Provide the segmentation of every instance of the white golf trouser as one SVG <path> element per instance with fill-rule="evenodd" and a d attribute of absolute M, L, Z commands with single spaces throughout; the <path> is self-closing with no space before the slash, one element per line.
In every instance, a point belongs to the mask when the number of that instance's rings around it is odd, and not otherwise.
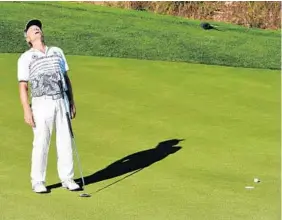
<path fill-rule="evenodd" d="M 32 108 L 35 125 L 33 129 L 34 136 L 31 163 L 31 181 L 33 185 L 37 182 L 45 182 L 46 176 L 47 161 L 51 136 L 54 125 L 55 125 L 56 135 L 57 163 L 57 168 L 59 177 L 62 182 L 68 179 L 72 179 L 74 175 L 73 163 L 72 144 L 66 117 L 65 112 L 65 108 L 64 101 L 62 98 L 55 100 L 50 96 L 44 96 L 32 98 Z"/>

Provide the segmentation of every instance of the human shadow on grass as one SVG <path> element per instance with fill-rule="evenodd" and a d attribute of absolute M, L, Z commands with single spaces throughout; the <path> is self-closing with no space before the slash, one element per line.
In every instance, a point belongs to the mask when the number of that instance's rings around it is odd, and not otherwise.
<path fill-rule="evenodd" d="M 167 140 L 159 143 L 156 147 L 131 154 L 125 157 L 114 162 L 103 169 L 96 172 L 88 176 L 84 177 L 85 185 L 87 185 L 102 181 L 116 177 L 121 176 L 125 174 L 130 173 L 130 174 L 119 180 L 103 188 L 106 188 L 140 171 L 165 158 L 171 154 L 173 154 L 180 150 L 182 147 L 176 145 L 184 139 L 170 139 L 172 140 Z M 57 183 L 46 187 L 50 190 L 56 188 L 61 187 L 61 183 Z M 81 187 L 82 182 L 81 178 L 74 180 L 79 183 Z M 99 191 L 103 189 L 98 190 Z"/>

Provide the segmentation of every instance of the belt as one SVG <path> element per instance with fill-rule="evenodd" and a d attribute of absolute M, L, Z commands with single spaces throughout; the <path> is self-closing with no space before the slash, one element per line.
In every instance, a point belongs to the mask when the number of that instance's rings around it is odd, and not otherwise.
<path fill-rule="evenodd" d="M 45 95 L 33 97 L 33 98 L 37 98 L 50 99 L 56 100 L 62 98 L 63 97 L 62 94 L 57 94 L 53 95 Z"/>

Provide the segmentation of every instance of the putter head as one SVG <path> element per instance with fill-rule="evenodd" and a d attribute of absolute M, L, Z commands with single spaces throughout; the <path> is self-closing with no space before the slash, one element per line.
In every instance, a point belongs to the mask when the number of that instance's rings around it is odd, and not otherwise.
<path fill-rule="evenodd" d="M 78 196 L 82 197 L 91 197 L 91 195 L 86 193 L 83 193 Z"/>

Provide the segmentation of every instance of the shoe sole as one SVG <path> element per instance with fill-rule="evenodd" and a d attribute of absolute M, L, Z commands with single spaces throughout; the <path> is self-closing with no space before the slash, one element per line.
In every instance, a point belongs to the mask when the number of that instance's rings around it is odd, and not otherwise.
<path fill-rule="evenodd" d="M 81 189 L 82 188 L 71 189 L 65 186 L 61 186 L 64 188 L 70 191 L 80 191 Z"/>
<path fill-rule="evenodd" d="M 33 190 L 33 192 L 34 192 L 38 194 L 44 194 L 48 193 L 48 189 L 47 191 L 40 191 L 38 192 Z"/>

